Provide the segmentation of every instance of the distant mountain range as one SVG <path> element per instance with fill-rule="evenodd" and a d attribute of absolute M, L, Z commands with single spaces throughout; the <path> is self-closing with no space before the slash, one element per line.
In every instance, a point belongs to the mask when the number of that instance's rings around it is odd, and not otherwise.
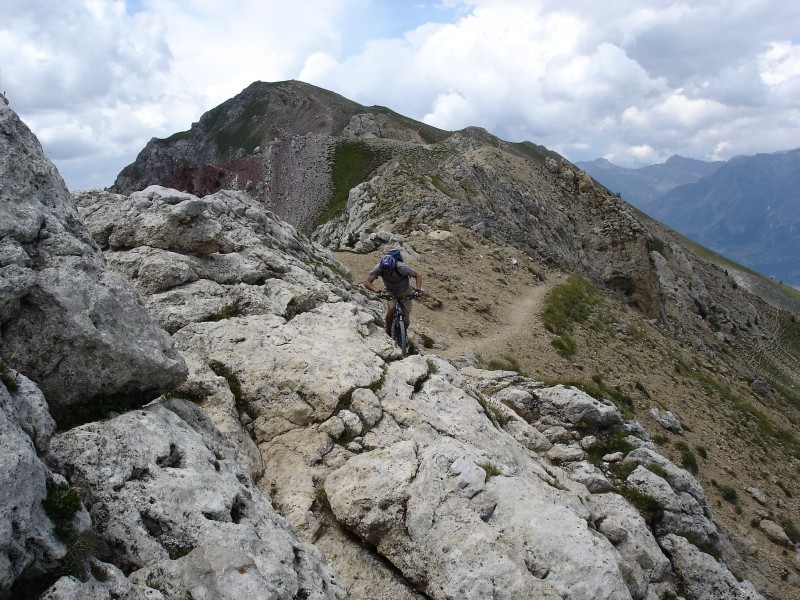
<path fill-rule="evenodd" d="M 663 163 L 635 169 L 619 167 L 604 159 L 575 163 L 604 186 L 644 212 L 703 245 L 743 265 L 796 287 L 800 286 L 800 148 L 778 153 L 736 157 L 726 162 L 707 162 L 675 156 Z"/>

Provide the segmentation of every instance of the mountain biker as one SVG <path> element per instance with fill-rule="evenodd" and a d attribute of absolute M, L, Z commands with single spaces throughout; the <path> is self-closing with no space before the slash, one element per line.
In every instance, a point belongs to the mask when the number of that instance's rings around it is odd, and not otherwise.
<path fill-rule="evenodd" d="M 386 333 L 391 336 L 391 325 L 395 313 L 397 299 L 403 304 L 405 326 L 407 331 L 409 326 L 411 307 L 411 300 L 404 298 L 412 294 L 409 278 L 415 278 L 416 296 L 422 294 L 422 276 L 407 265 L 402 261 L 398 261 L 390 253 L 381 258 L 380 262 L 370 271 L 368 278 L 364 281 L 364 286 L 369 290 L 376 293 L 380 291 L 373 284 L 378 277 L 382 278 L 386 292 L 395 299 L 388 301 L 388 308 L 385 323 Z"/>

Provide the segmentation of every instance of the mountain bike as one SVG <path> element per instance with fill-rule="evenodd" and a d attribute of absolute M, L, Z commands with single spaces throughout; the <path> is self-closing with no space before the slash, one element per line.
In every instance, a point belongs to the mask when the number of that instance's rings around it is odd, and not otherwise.
<path fill-rule="evenodd" d="M 412 300 L 417 298 L 421 295 L 420 291 L 416 290 L 411 294 L 406 296 L 398 297 L 393 296 L 384 291 L 379 292 L 378 295 L 381 299 L 392 301 L 396 301 L 396 307 L 391 326 L 391 336 L 402 352 L 403 356 L 408 356 L 408 344 L 407 333 L 405 323 L 405 309 L 402 304 L 401 300 Z"/>

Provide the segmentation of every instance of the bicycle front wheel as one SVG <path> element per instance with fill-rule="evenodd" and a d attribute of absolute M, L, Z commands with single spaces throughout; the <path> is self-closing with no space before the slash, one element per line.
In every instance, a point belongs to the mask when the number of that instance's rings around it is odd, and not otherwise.
<path fill-rule="evenodd" d="M 392 337 L 402 352 L 403 356 L 408 356 L 408 343 L 404 320 L 398 318 L 393 324 Z"/>

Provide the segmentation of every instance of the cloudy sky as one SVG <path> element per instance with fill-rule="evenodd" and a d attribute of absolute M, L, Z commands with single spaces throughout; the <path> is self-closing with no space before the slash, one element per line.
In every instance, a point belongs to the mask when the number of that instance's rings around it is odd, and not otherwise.
<path fill-rule="evenodd" d="M 164 137 L 186 129 L 204 113 L 256 81 L 302 80 L 332 90 L 365 105 L 382 105 L 449 131 L 476 124 L 509 141 L 531 140 L 577 161 L 604 157 L 619 165 L 633 167 L 662 162 L 674 153 L 707 161 L 800 147 L 800 4 L 785 0 L 437 0 L 9 0 L 0 0 L 0 85 L 12 107 L 34 131 L 72 190 L 108 186 L 152 137 Z"/>

